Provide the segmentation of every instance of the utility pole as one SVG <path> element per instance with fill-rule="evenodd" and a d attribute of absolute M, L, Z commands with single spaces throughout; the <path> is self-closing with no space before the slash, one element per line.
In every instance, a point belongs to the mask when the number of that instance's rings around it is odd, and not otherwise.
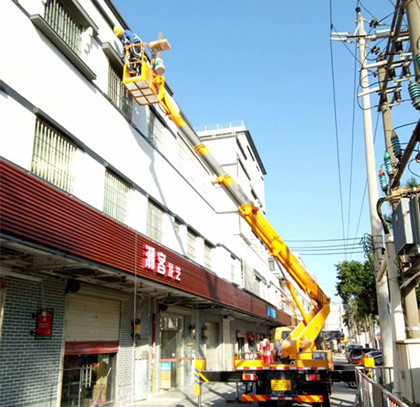
<path fill-rule="evenodd" d="M 417 89 L 417 96 L 413 97 L 417 100 L 417 104 L 413 99 L 413 103 L 417 109 L 418 108 L 420 87 L 420 6 L 420 0 L 406 0 L 405 6 L 407 15 L 410 43 L 410 48 L 412 55 L 415 74 L 415 78 Z M 408 338 L 419 339 L 420 335 L 419 317 L 417 305 L 416 290 L 415 292 L 416 285 L 415 280 L 405 284 L 402 292 L 404 298 L 407 322 L 407 334 Z"/>
<path fill-rule="evenodd" d="M 383 128 L 384 132 L 385 140 L 386 152 L 389 154 L 393 168 L 397 167 L 397 159 L 394 152 L 391 139 L 395 134 L 393 130 L 392 118 L 391 113 L 391 108 L 389 105 L 388 95 L 385 91 L 380 94 L 380 105 L 379 107 L 382 113 Z M 378 66 L 378 76 L 379 82 L 380 92 L 386 89 L 385 76 L 386 78 L 385 65 Z M 384 61 L 384 57 L 378 58 L 378 62 Z"/>
<path fill-rule="evenodd" d="M 399 365 L 396 341 L 406 339 L 405 330 L 404 314 L 401 300 L 401 296 L 398 278 L 398 270 L 396 264 L 396 257 L 393 233 L 387 225 L 385 228 L 386 263 L 392 320 L 393 325 L 392 334 L 393 361 L 394 371 L 394 383 L 393 392 L 397 397 L 401 397 L 401 390 L 400 381 L 401 371 Z M 385 92 L 387 83 L 385 82 L 386 72 L 384 65 L 378 66 L 378 73 L 380 92 L 380 104 L 379 108 L 382 113 L 383 128 L 384 132 L 386 150 L 390 157 L 393 169 L 397 164 L 397 160 L 392 145 L 392 137 L 396 136 L 393 130 L 391 111 L 389 104 L 388 94 Z M 378 62 L 384 61 L 384 57 L 380 57 Z M 377 279 L 377 283 L 381 281 L 381 274 Z"/>
<path fill-rule="evenodd" d="M 380 218 L 379 217 L 376 209 L 378 200 L 378 188 L 376 176 L 376 168 L 373 142 L 370 97 L 368 93 L 364 92 L 362 97 L 365 143 L 365 150 L 367 177 L 368 184 L 371 227 L 372 241 L 373 239 L 375 273 L 378 274 L 383 258 L 383 242 Z M 381 334 L 384 366 L 393 366 L 393 350 L 392 335 L 393 329 L 389 306 L 389 294 L 387 281 L 384 279 L 376 283 L 377 298 L 379 319 Z M 364 27 L 364 21 L 361 15 L 360 8 L 356 8 L 357 16 L 357 35 L 359 39 L 359 56 L 361 67 L 360 73 L 361 89 L 369 89 L 368 73 L 366 67 L 366 33 Z"/>
<path fill-rule="evenodd" d="M 420 84 L 420 0 L 406 0 L 406 5 L 405 5 L 407 16 L 410 40 L 410 48 L 412 55 L 414 63 L 415 77 L 416 82 Z"/>

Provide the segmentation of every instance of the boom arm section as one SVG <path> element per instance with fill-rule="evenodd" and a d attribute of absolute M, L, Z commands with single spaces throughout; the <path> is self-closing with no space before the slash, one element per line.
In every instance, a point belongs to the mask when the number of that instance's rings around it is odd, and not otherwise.
<path fill-rule="evenodd" d="M 304 320 L 294 329 L 285 342 L 282 347 L 282 353 L 283 357 L 288 356 L 293 359 L 298 351 L 315 350 L 315 341 L 321 330 L 328 316 L 330 300 L 320 288 L 316 282 L 309 274 L 268 222 L 255 206 L 251 204 L 246 204 L 239 207 L 239 212 L 259 238 L 263 241 L 272 256 L 279 260 L 290 276 L 299 286 L 314 301 L 314 306 L 308 315 L 304 311 L 294 292 L 293 286 L 287 281 L 288 287 L 303 316 Z"/>

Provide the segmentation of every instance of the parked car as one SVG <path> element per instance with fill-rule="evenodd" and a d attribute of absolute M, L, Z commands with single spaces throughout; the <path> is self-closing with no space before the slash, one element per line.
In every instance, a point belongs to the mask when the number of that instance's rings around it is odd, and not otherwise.
<path fill-rule="evenodd" d="M 360 365 L 360 357 L 364 354 L 373 351 L 377 351 L 377 349 L 371 348 L 354 348 L 356 349 L 352 349 L 349 353 L 348 359 L 348 363 L 356 364 L 359 363 Z"/>

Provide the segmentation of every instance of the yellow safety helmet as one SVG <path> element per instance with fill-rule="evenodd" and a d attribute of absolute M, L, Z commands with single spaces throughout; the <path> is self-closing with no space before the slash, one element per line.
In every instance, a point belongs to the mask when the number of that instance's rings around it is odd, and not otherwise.
<path fill-rule="evenodd" d="M 116 27 L 115 25 L 114 30 L 115 35 L 119 37 L 121 34 L 122 36 L 123 30 L 121 27 L 117 26 Z"/>

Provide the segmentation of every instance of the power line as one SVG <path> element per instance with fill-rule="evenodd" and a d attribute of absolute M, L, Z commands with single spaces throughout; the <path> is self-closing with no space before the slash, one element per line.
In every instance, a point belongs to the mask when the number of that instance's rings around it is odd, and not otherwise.
<path fill-rule="evenodd" d="M 350 216 L 351 212 L 350 207 L 351 209 L 352 188 L 353 166 L 354 143 L 355 131 L 355 110 L 356 102 L 355 98 L 356 88 L 357 68 L 356 61 L 355 59 L 354 69 L 353 88 L 353 100 L 352 123 L 352 132 L 351 143 L 350 164 L 350 168 L 349 191 L 348 213 L 347 228 L 347 237 L 349 236 L 350 230 Z M 356 43 L 354 47 L 357 47 Z"/>
<path fill-rule="evenodd" d="M 326 242 L 343 241 L 356 240 L 360 241 L 363 237 L 356 237 L 352 238 L 343 238 L 337 239 L 339 238 L 327 239 L 320 239 L 302 240 L 288 240 L 287 238 L 287 242 L 293 242 L 297 243 L 310 242 L 310 243 L 315 242 Z"/>
<path fill-rule="evenodd" d="M 356 242 L 352 243 L 354 244 L 329 245 L 321 246 L 291 246 L 292 251 L 293 250 L 311 250 L 316 249 L 321 251 L 322 250 L 330 250 L 328 249 L 335 250 L 343 250 L 350 247 L 351 248 L 355 248 L 356 246 Z M 361 243 L 357 243 L 358 246 Z"/>
<path fill-rule="evenodd" d="M 328 253 L 304 253 L 304 255 L 305 257 L 310 256 L 324 256 L 335 255 L 339 255 L 352 254 L 350 255 L 357 254 L 362 254 L 364 253 L 363 249 L 362 251 L 355 251 L 350 253 L 346 252 Z"/>

